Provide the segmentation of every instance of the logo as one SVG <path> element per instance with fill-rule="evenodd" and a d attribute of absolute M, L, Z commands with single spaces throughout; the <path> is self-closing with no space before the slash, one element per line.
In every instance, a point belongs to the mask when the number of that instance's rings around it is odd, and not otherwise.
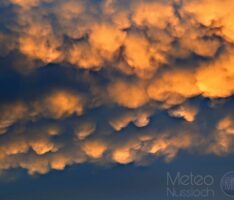
<path fill-rule="evenodd" d="M 221 189 L 225 195 L 229 196 L 230 197 L 234 197 L 234 171 L 230 172 L 229 172 L 224 175 L 221 180 L 220 185 Z"/>
<path fill-rule="evenodd" d="M 214 177 L 210 175 L 200 175 L 198 174 L 196 175 L 192 173 L 188 174 L 183 174 L 179 172 L 176 172 L 178 173 L 174 176 L 173 176 L 169 173 L 167 173 L 167 197 L 180 199 L 183 198 L 200 198 L 198 199 L 204 198 L 208 198 L 213 197 L 215 196 L 215 192 L 213 188 L 214 182 Z"/>

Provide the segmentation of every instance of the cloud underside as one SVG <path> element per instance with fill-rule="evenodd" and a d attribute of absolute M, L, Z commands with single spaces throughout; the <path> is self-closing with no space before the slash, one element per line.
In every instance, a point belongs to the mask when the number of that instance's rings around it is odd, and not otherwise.
<path fill-rule="evenodd" d="M 149 164 L 153 160 L 162 156 L 167 162 L 174 158 L 181 150 L 203 154 L 227 155 L 233 153 L 234 117 L 233 109 L 234 77 L 234 12 L 234 2 L 230 0 L 157 0 L 138 1 L 106 0 L 101 1 L 59 0 L 3 0 L 0 4 L 0 9 L 4 11 L 0 15 L 0 80 L 2 84 L 0 104 L 0 171 L 15 168 L 24 168 L 31 174 L 48 172 L 52 169 L 63 170 L 66 166 L 88 162 L 104 165 L 113 163 L 122 164 L 135 163 L 141 165 Z M 8 78 L 16 76 L 19 83 L 13 78 Z"/>

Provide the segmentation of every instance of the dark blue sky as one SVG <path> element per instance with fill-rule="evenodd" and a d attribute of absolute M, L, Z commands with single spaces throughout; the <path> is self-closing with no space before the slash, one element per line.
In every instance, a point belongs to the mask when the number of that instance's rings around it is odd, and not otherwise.
<path fill-rule="evenodd" d="M 213 175 L 215 182 L 211 187 L 215 192 L 215 196 L 211 198 L 204 198 L 208 200 L 227 200 L 232 198 L 226 196 L 220 189 L 220 181 L 223 175 L 228 172 L 233 170 L 233 164 L 234 160 L 232 156 L 221 158 L 213 156 L 198 156 L 181 152 L 178 157 L 174 161 L 167 163 L 161 160 L 158 160 L 151 165 L 146 167 L 137 167 L 132 165 L 105 167 L 99 167 L 92 165 L 83 165 L 70 167 L 61 172 L 52 172 L 46 175 L 34 177 L 28 177 L 24 172 L 16 171 L 13 173 L 16 179 L 8 182 L 7 179 L 1 181 L 1 188 L 0 190 L 1 200 L 49 200 L 53 199 L 60 200 L 117 200 L 121 199 L 126 200 L 156 200 L 174 199 L 172 198 L 167 198 L 166 192 L 167 184 L 167 171 L 174 177 L 178 171 L 182 174 L 190 174 L 191 172 L 195 175 L 200 175 L 204 176 L 209 175 Z M 11 177 L 9 171 L 9 175 L 5 175 Z"/>

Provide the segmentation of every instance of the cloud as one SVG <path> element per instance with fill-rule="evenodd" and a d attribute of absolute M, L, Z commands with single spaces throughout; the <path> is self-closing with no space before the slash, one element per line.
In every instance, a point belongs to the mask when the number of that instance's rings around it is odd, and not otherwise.
<path fill-rule="evenodd" d="M 198 111 L 197 107 L 186 104 L 184 105 L 180 105 L 179 107 L 169 110 L 169 114 L 173 117 L 181 117 L 185 119 L 185 120 L 189 122 L 193 122 L 195 120 L 197 113 L 198 115 Z"/>
<path fill-rule="evenodd" d="M 201 0 L 197 1 L 193 0 L 194 1 L 188 1 L 184 3 L 183 11 L 194 16 L 197 21 L 205 26 L 213 28 L 217 28 L 221 30 L 217 33 L 222 36 L 227 40 L 233 42 L 233 35 L 234 27 L 232 23 L 231 24 L 231 20 L 233 17 L 233 12 L 231 11 L 234 5 L 232 1 L 228 0 L 221 2 L 218 0 Z"/>
<path fill-rule="evenodd" d="M 125 148 L 115 150 L 113 153 L 112 158 L 115 162 L 122 164 L 127 164 L 133 162 L 134 158 L 131 152 L 130 153 L 130 148 L 129 150 L 126 146 Z"/>
<path fill-rule="evenodd" d="M 227 116 L 225 117 L 219 121 L 216 127 L 216 133 L 214 141 L 211 144 L 208 150 L 210 151 L 208 152 L 214 153 L 218 155 L 223 155 L 229 154 L 230 150 L 231 152 L 233 148 L 233 138 L 234 130 L 233 117 L 231 116 Z"/>
<path fill-rule="evenodd" d="M 154 2 L 145 2 L 137 3 L 134 7 L 133 13 L 133 17 L 132 18 L 134 23 L 139 26 L 144 26 L 155 27 L 161 29 L 165 29 L 167 25 L 172 24 L 172 25 L 176 25 L 178 20 L 175 14 L 174 9 L 171 2 L 169 0 L 166 4 L 166 1 L 158 1 Z"/>
<path fill-rule="evenodd" d="M 108 92 L 113 101 L 125 107 L 132 108 L 136 108 L 142 106 L 146 103 L 147 103 L 149 99 L 147 94 L 145 90 L 144 83 L 139 82 L 135 81 L 131 83 L 132 82 L 129 82 L 121 80 L 116 80 L 118 81 L 115 81 L 108 86 Z"/>
<path fill-rule="evenodd" d="M 75 129 L 75 134 L 77 138 L 77 139 L 82 140 L 86 138 L 91 135 L 95 131 L 96 127 L 95 123 L 91 121 L 89 121 L 85 122 L 87 121 L 79 123 Z"/>
<path fill-rule="evenodd" d="M 89 156 L 96 159 L 99 158 L 101 158 L 103 154 L 107 149 L 107 147 L 105 143 L 101 141 L 97 141 L 99 140 L 95 141 L 91 141 L 85 142 L 82 148 L 85 153 Z"/>
<path fill-rule="evenodd" d="M 78 44 L 73 46 L 69 53 L 69 57 L 68 59 L 70 63 L 79 66 L 80 68 L 89 69 L 99 69 L 103 63 L 104 62 L 101 56 L 98 52 L 97 49 L 93 49 L 88 43 L 80 43 Z"/>
<path fill-rule="evenodd" d="M 67 91 L 55 91 L 40 102 L 39 102 L 35 104 L 37 110 L 37 106 L 39 106 L 39 108 L 43 114 L 49 113 L 47 114 L 55 118 L 60 118 L 64 116 L 68 115 L 68 116 L 75 113 L 78 115 L 82 114 L 83 110 L 83 107 L 82 96 L 79 96 L 74 93 Z"/>
<path fill-rule="evenodd" d="M 229 0 L 220 1 L 216 0 L 153 0 L 141 1 L 105 0 L 101 1 L 57 0 L 5 0 L 0 3 L 0 7 L 4 12 L 0 13 L 0 86 L 0 170 L 7 170 L 13 168 L 24 168 L 31 174 L 39 173 L 44 174 L 52 170 L 62 170 L 71 165 L 89 162 L 99 164 L 128 164 L 133 163 L 140 165 L 161 157 L 168 161 L 174 159 L 180 150 L 194 153 L 213 154 L 220 156 L 233 153 L 233 116 L 231 112 L 233 108 L 234 78 L 233 17 L 233 2 Z"/>
<path fill-rule="evenodd" d="M 16 102 L 15 104 L 11 105 L 2 106 L 1 111 L 0 126 L 0 134 L 3 134 L 8 130 L 6 129 L 15 123 L 20 119 L 25 116 L 25 115 L 27 112 L 27 108 L 24 104 L 20 102 Z"/>
<path fill-rule="evenodd" d="M 144 73 L 147 72 L 152 72 L 156 70 L 157 70 L 157 66 L 162 63 L 166 62 L 164 57 L 158 51 L 156 46 L 151 45 L 151 42 L 146 39 L 143 34 L 131 33 L 133 34 L 129 34 L 125 41 L 124 45 L 125 49 L 124 53 L 126 62 L 130 67 L 134 69 L 139 76 L 145 76 Z M 147 75 L 150 73 L 146 73 Z"/>
<path fill-rule="evenodd" d="M 147 111 L 143 111 L 139 110 L 141 111 L 131 112 L 126 112 L 120 113 L 118 116 L 117 114 L 111 118 L 109 122 L 111 126 L 112 126 L 114 130 L 119 131 L 120 131 L 124 128 L 128 126 L 131 122 L 133 122 L 135 126 L 139 127 L 143 127 L 147 126 L 150 122 L 150 118 L 151 112 Z"/>
<path fill-rule="evenodd" d="M 223 55 L 218 58 L 212 62 L 207 64 L 202 65 L 197 71 L 196 77 L 197 81 L 197 84 L 200 90 L 202 91 L 203 95 L 208 97 L 215 98 L 219 98 L 232 96 L 234 90 L 233 86 L 234 74 L 233 67 L 234 61 L 233 54 L 233 50 L 230 50 L 230 52 L 228 51 Z"/>
<path fill-rule="evenodd" d="M 164 72 L 160 77 L 153 80 L 152 81 L 147 89 L 148 95 L 153 99 L 159 101 L 164 102 L 168 104 L 174 105 L 183 103 L 186 99 L 200 94 L 200 92 L 197 86 L 196 85 L 196 79 L 193 71 L 176 69 L 177 70 L 172 70 Z"/>
<path fill-rule="evenodd" d="M 106 54 L 112 54 L 119 49 L 122 44 L 126 36 L 126 32 L 124 32 L 118 29 L 114 26 L 109 25 L 105 24 L 95 24 L 92 28 L 89 40 L 90 44 L 95 48 L 101 51 L 101 53 Z M 108 57 L 109 55 L 105 56 Z"/>

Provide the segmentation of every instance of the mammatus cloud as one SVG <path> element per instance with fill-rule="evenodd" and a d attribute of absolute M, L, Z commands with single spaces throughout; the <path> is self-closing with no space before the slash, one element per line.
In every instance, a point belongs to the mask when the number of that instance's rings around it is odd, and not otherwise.
<path fill-rule="evenodd" d="M 14 168 L 24 168 L 31 174 L 39 173 L 44 174 L 53 169 L 63 170 L 66 166 L 88 162 L 99 164 L 133 164 L 144 165 L 161 156 L 168 162 L 181 150 L 206 154 L 224 155 L 233 153 L 234 116 L 232 112 L 234 87 L 234 26 L 232 21 L 234 5 L 232 0 L 169 0 L 126 1 L 108 0 L 99 1 L 59 0 L 5 0 L 0 3 L 0 8 L 8 11 L 0 14 L 0 74 L 1 91 L 0 108 L 0 170 L 8 170 Z"/>

